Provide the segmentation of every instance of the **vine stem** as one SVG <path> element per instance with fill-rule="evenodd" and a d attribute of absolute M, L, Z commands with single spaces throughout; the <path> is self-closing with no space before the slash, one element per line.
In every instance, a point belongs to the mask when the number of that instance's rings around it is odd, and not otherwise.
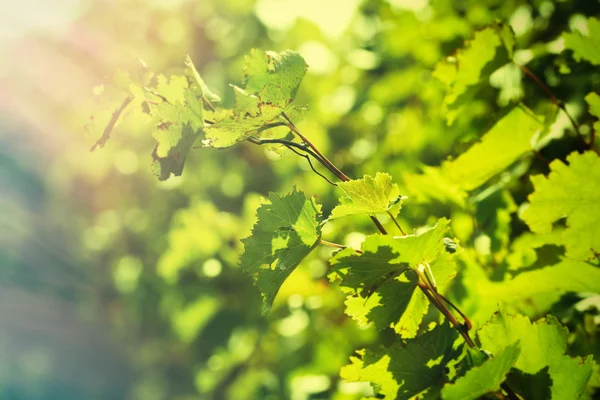
<path fill-rule="evenodd" d="M 319 160 L 337 177 L 344 182 L 350 181 L 350 178 L 346 175 L 339 169 L 325 156 L 321 153 L 318 149 L 307 137 L 303 135 L 284 112 L 280 115 L 287 121 L 287 125 L 290 130 L 295 134 L 305 143 L 309 146 L 318 157 Z M 385 235 L 388 233 L 378 219 L 374 216 L 370 216 L 371 219 L 381 233 Z"/>
<path fill-rule="evenodd" d="M 330 169 L 339 179 L 345 182 L 351 179 L 347 176 L 340 170 L 326 157 L 319 151 L 317 147 L 304 136 L 297 128 L 284 112 L 281 114 L 287 122 L 287 127 L 294 133 L 316 153 L 319 157 Z"/>
<path fill-rule="evenodd" d="M 407 234 L 405 232 L 394 217 L 388 209 L 387 213 L 388 215 L 400 231 L 401 232 L 403 236 L 407 236 Z"/>
<path fill-rule="evenodd" d="M 131 95 L 128 95 L 123 101 L 119 107 L 113 112 L 110 120 L 106 126 L 104 130 L 102 135 L 90 149 L 90 152 L 93 152 L 98 147 L 102 148 L 106 142 L 109 138 L 116 124 L 123 112 L 127 107 L 133 100 L 135 98 Z"/>
<path fill-rule="evenodd" d="M 331 242 L 321 239 L 320 238 L 319 243 L 326 246 L 335 248 L 342 249 L 350 248 L 351 247 L 343 245 L 336 243 Z M 353 249 L 356 253 L 361 254 L 363 254 L 363 251 L 358 249 Z"/>
<path fill-rule="evenodd" d="M 552 103 L 556 105 L 559 109 L 563 111 L 568 118 L 576 133 L 579 138 L 584 144 L 590 148 L 593 148 L 594 142 L 594 136 L 592 136 L 589 145 L 585 140 L 583 136 L 580 131 L 579 126 L 575 120 L 567 110 L 565 104 L 557 98 L 554 95 L 548 86 L 533 72 L 525 66 L 517 63 L 513 61 L 514 64 L 519 68 L 535 83 L 546 93 Z"/>
<path fill-rule="evenodd" d="M 471 348 L 477 347 L 467 332 L 471 326 L 471 322 L 454 304 L 450 303 L 447 299 L 437 292 L 435 286 L 430 283 L 429 279 L 426 279 L 420 271 L 415 270 L 419 276 L 419 281 L 417 284 L 432 304 L 451 322 Z M 287 122 L 287 127 L 303 141 L 314 153 L 317 159 L 342 181 L 346 182 L 351 179 L 338 168 L 325 156 L 320 151 L 307 137 L 302 134 L 286 114 L 282 112 L 282 116 Z M 446 302 L 460 314 L 465 320 L 465 325 L 460 324 L 446 305 Z M 387 232 L 380 222 L 374 215 L 370 217 L 378 229 L 382 234 L 387 235 Z M 338 248 L 347 248 L 345 246 L 320 239 L 320 243 L 327 246 Z M 388 214 L 401 232 L 406 236 L 406 234 L 391 213 L 388 210 Z M 362 253 L 362 251 L 356 250 L 357 252 Z"/>

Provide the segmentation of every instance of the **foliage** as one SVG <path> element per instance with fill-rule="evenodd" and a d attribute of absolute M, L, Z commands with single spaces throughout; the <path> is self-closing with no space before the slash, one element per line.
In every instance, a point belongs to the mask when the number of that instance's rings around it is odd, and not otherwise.
<path fill-rule="evenodd" d="M 377 1 L 358 4 L 343 36 L 332 31 L 336 18 L 318 19 L 328 11 L 285 10 L 299 15 L 286 29 L 265 11 L 277 7 L 273 1 L 208 2 L 180 7 L 181 18 L 162 10 L 166 28 L 147 22 L 152 38 L 171 32 L 174 20 L 188 21 L 180 45 L 137 43 L 145 62 L 113 75 L 93 92 L 97 105 L 87 129 L 97 143 L 88 158 L 102 166 L 81 168 L 81 152 L 65 151 L 67 166 L 52 174 L 63 203 L 75 193 L 90 192 L 81 210 L 58 203 L 58 220 L 82 213 L 73 236 L 102 291 L 83 296 L 100 316 L 106 312 L 120 337 L 128 339 L 127 356 L 137 373 L 125 390 L 130 398 L 334 398 L 594 398 L 600 387 L 598 313 L 600 235 L 598 227 L 598 89 L 600 80 L 594 50 L 598 37 L 597 6 L 578 2 L 427 2 L 409 11 L 401 2 Z M 98 390 L 99 398 L 126 396 Z M 127 169 L 130 160 L 140 160 L 140 169 Z M 99 186 L 95 192 L 84 185 L 91 180 Z M 95 398 L 89 391 L 78 397 Z"/>

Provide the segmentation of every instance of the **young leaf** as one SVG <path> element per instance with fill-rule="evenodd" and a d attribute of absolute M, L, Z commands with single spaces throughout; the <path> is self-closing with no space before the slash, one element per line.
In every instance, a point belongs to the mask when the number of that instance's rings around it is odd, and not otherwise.
<path fill-rule="evenodd" d="M 266 125 L 275 122 L 282 113 L 293 108 L 292 104 L 298 88 L 307 70 L 307 65 L 302 57 L 297 53 L 290 51 L 278 53 L 253 49 L 250 56 L 246 57 L 245 76 L 245 86 L 241 88 L 234 86 L 236 105 L 234 109 L 215 113 L 213 117 L 215 123 L 206 128 L 206 134 L 205 145 L 221 148 L 231 146 L 252 136 L 257 134 L 260 129 Z"/>
<path fill-rule="evenodd" d="M 500 386 L 505 379 L 507 374 L 515 363 L 521 350 L 518 341 L 505 348 L 493 358 L 486 361 L 480 366 L 472 368 L 463 376 L 453 383 L 445 385 L 441 393 L 444 400 L 468 400 L 477 399 L 486 394 L 492 392 L 499 390 Z"/>
<path fill-rule="evenodd" d="M 549 375 L 553 382 L 552 387 L 553 398 L 579 398 L 592 374 L 592 369 L 595 364 L 591 357 L 583 359 L 566 356 L 568 331 L 552 316 L 547 317 L 532 324 L 528 318 L 521 315 L 511 316 L 498 312 L 488 324 L 484 325 L 478 333 L 482 347 L 493 354 L 499 354 L 505 349 L 516 342 L 520 342 L 521 352 L 513 367 L 529 374 L 534 374 L 549 365 Z M 560 393 L 561 397 L 553 396 Z"/>
<path fill-rule="evenodd" d="M 530 205 L 522 215 L 522 219 L 527 223 L 533 232 L 542 233 L 548 233 L 553 231 L 553 224 L 566 216 L 566 228 L 563 235 L 563 242 L 566 248 L 566 255 L 577 260 L 586 260 L 594 257 L 600 250 L 600 157 L 592 151 L 581 154 L 573 153 L 567 157 L 568 166 L 559 160 L 553 161 L 550 165 L 551 172 L 547 178 L 539 175 L 531 177 L 535 190 L 529 197 Z"/>
<path fill-rule="evenodd" d="M 198 138 L 204 126 L 203 115 L 203 108 L 201 100 L 201 94 L 198 89 L 191 89 L 186 77 L 173 76 L 169 79 L 161 75 L 157 77 L 157 85 L 154 95 L 156 101 L 152 101 L 150 111 L 157 120 L 157 129 L 152 136 L 158 141 L 152 154 L 154 162 L 153 167 L 155 173 L 161 181 L 168 179 L 172 174 L 176 176 L 181 175 L 186 158 L 193 145 Z"/>
<path fill-rule="evenodd" d="M 589 34 L 584 36 L 581 32 L 563 33 L 563 37 L 565 42 L 565 48 L 573 51 L 573 56 L 576 61 L 586 60 L 587 61 L 594 65 L 600 65 L 600 22 L 597 18 L 591 17 L 587 21 L 588 30 Z"/>
<path fill-rule="evenodd" d="M 370 382 L 378 388 L 379 397 L 389 399 L 408 399 L 426 391 L 431 392 L 439 391 L 439 387 L 445 376 L 444 369 L 448 361 L 455 357 L 459 351 L 453 349 L 453 344 L 458 336 L 458 332 L 447 323 L 436 327 L 414 339 L 396 342 L 389 347 L 376 350 L 362 350 L 358 352 L 359 357 L 351 357 L 351 364 L 342 368 L 340 374 L 343 379 L 354 382 Z"/>
<path fill-rule="evenodd" d="M 295 189 L 283 198 L 274 193 L 270 194 L 268 203 L 261 205 L 257 212 L 258 220 L 253 229 L 251 236 L 243 240 L 245 250 L 241 258 L 241 266 L 244 271 L 255 278 L 255 282 L 263 296 L 263 314 L 268 312 L 281 285 L 293 270 L 312 250 L 318 244 L 321 234 L 321 207 L 315 202 L 314 198 L 307 199 L 303 193 Z"/>
<path fill-rule="evenodd" d="M 360 214 L 370 214 L 390 212 L 395 218 L 400 210 L 402 197 L 400 194 L 397 184 L 392 184 L 392 178 L 389 174 L 378 172 L 374 178 L 366 174 L 362 179 L 353 180 L 346 182 L 342 182 L 338 184 L 347 196 L 340 198 L 340 204 L 333 209 L 330 218 L 337 218 L 349 215 Z"/>
<path fill-rule="evenodd" d="M 246 55 L 245 78 L 245 90 L 249 93 L 258 97 L 262 103 L 268 103 L 281 108 L 287 107 L 293 100 L 296 94 L 298 88 L 303 79 L 307 69 L 307 65 L 303 58 L 297 53 L 289 50 L 279 53 L 268 51 L 264 52 L 257 49 L 253 49 L 248 57 Z"/>

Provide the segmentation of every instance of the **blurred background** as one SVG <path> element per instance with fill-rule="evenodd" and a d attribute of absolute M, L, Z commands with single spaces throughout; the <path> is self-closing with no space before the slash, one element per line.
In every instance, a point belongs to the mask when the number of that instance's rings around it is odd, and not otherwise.
<path fill-rule="evenodd" d="M 302 53 L 310 67 L 295 102 L 311 106 L 299 128 L 350 177 L 386 170 L 403 186 L 403 177 L 464 150 L 496 121 L 500 108 L 516 99 L 545 114 L 554 107 L 533 83 L 523 80 L 518 68 L 504 73 L 449 127 L 442 115 L 443 85 L 430 76 L 436 64 L 471 37 L 474 31 L 498 19 L 510 23 L 517 36 L 517 48 L 537 50 L 535 62 L 529 66 L 551 86 L 557 97 L 572 102 L 575 112 L 599 72 L 583 63 L 567 82 L 561 74 L 566 63 L 559 38 L 563 30 L 585 30 L 585 17 L 600 14 L 599 1 L 435 0 L 163 0 L 23 0 L 0 5 L 0 399 L 357 399 L 372 392 L 368 385 L 341 382 L 338 372 L 354 351 L 379 339 L 374 327 L 360 328 L 343 313 L 344 296 L 326 280 L 328 249 L 313 252 L 283 285 L 270 315 L 262 317 L 260 295 L 236 264 L 243 248 L 239 240 L 249 234 L 260 199 L 271 191 L 286 193 L 295 185 L 308 194 L 317 194 L 327 216 L 340 193 L 311 172 L 305 160 L 290 153 L 279 155 L 247 143 L 224 151 L 197 149 L 190 152 L 183 175 L 160 183 L 151 173 L 152 128 L 138 120 L 118 124 L 105 148 L 91 153 L 89 149 L 96 139 L 85 128 L 96 106 L 92 88 L 105 82 L 118 68 L 133 68 L 140 57 L 156 72 L 182 73 L 184 54 L 189 53 L 210 88 L 231 105 L 230 83 L 240 83 L 244 56 L 253 47 L 279 51 L 291 49 Z M 402 224 L 410 230 L 444 216 L 453 217 L 456 236 L 467 238 L 474 234 L 460 211 L 403 187 L 409 198 L 401 214 Z M 329 223 L 323 238 L 354 246 L 375 230 L 368 219 L 356 217 Z M 544 156 L 559 159 L 577 147 L 574 137 L 560 135 Z M 512 194 L 522 202 L 530 188 L 527 181 Z M 511 227 L 516 233 L 525 229 L 522 222 Z M 544 173 L 545 163 L 530 167 Z"/>

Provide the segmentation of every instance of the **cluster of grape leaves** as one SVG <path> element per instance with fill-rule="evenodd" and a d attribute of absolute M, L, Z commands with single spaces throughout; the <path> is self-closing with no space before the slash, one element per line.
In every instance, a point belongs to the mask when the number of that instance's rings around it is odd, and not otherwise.
<path fill-rule="evenodd" d="M 470 296 L 494 310 L 501 304 L 511 305 L 512 312 L 518 311 L 516 304 L 525 303 L 539 296 L 548 296 L 555 302 L 563 292 L 600 293 L 600 270 L 598 260 L 600 245 L 599 216 L 600 184 L 600 157 L 594 151 L 574 152 L 565 161 L 555 160 L 549 166 L 551 172 L 546 176 L 532 176 L 533 192 L 520 217 L 532 230 L 513 242 L 514 255 L 508 250 L 510 214 L 517 211 L 517 206 L 506 188 L 507 183 L 526 172 L 530 156 L 549 142 L 545 138 L 550 122 L 518 102 L 512 105 L 496 123 L 467 151 L 437 167 L 424 167 L 421 174 L 404 174 L 404 184 L 409 190 L 409 198 L 422 202 L 435 201 L 454 204 L 482 220 L 487 218 L 494 221 L 486 232 L 491 238 L 494 254 L 501 254 L 520 273 L 496 283 L 481 275 L 464 279 L 463 284 L 475 288 Z M 345 380 L 371 382 L 378 398 L 401 399 L 417 396 L 422 398 L 473 399 L 508 388 L 524 398 L 580 398 L 597 367 L 592 356 L 580 358 L 567 355 L 567 331 L 551 316 L 532 324 L 526 316 L 500 312 L 474 334 L 481 350 L 473 350 L 452 339 L 451 327 L 443 323 L 424 333 L 422 327 L 409 332 L 394 312 L 399 308 L 406 310 L 406 297 L 393 291 L 387 299 L 385 289 L 361 299 L 360 294 L 369 291 L 348 278 L 340 285 L 352 295 L 347 299 L 348 313 L 361 323 L 372 322 L 378 329 L 390 324 L 403 339 L 388 347 L 360 350 L 349 365 L 341 371 Z M 448 123 L 452 123 L 483 87 L 489 84 L 491 74 L 511 61 L 515 42 L 511 30 L 503 25 L 494 25 L 480 31 L 450 58 L 440 63 L 433 74 L 447 86 L 448 93 L 444 101 Z M 591 17 L 587 36 L 577 32 L 564 34 L 566 50 L 571 51 L 575 60 L 595 64 L 600 36 L 597 20 Z M 382 272 L 393 274 L 406 266 L 390 244 L 375 244 L 368 238 L 363 245 L 363 255 L 375 258 L 372 253 L 384 246 L 388 263 L 380 266 Z M 558 260 L 550 264 L 538 259 L 536 250 L 547 245 L 565 248 Z M 331 263 L 336 271 L 336 259 L 343 259 L 349 271 L 361 264 L 351 262 L 360 258 L 346 250 L 335 255 Z M 591 93 L 585 97 L 590 115 L 600 118 L 600 95 Z M 445 263 L 448 281 L 457 272 Z M 460 254 L 469 264 L 472 251 Z M 528 259 L 522 259 L 520 249 L 530 253 Z M 411 281 L 409 270 L 403 283 L 408 286 Z M 444 278 L 444 272 L 434 269 L 434 275 Z M 340 272 L 343 280 L 348 273 L 341 265 Z M 596 121 L 592 128 L 599 133 L 600 123 Z M 495 215 L 485 215 L 491 210 L 497 210 Z M 373 277 L 364 274 L 365 282 Z"/>
<path fill-rule="evenodd" d="M 232 85 L 235 96 L 234 108 L 219 107 L 220 98 L 210 90 L 198 72 L 189 56 L 184 57 L 185 75 L 153 75 L 143 63 L 135 75 L 120 70 L 110 81 L 111 85 L 103 85 L 95 90 L 99 110 L 87 126 L 89 134 L 99 138 L 92 150 L 105 145 L 115 127 L 126 117 L 145 115 L 149 125 L 154 127 L 153 136 L 157 143 L 152 153 L 154 171 L 160 180 L 181 175 L 187 157 L 193 147 L 228 147 L 256 136 L 272 124 L 283 124 L 285 120 L 282 114 L 286 113 L 293 117 L 302 115 L 304 108 L 292 104 L 297 90 L 307 70 L 307 64 L 299 54 L 292 51 L 276 52 L 253 49 L 245 60 L 245 75 L 243 87 Z"/>
<path fill-rule="evenodd" d="M 458 272 L 457 260 L 463 257 L 460 247 L 449 231 L 450 221 L 442 217 L 434 224 L 409 235 L 368 235 L 359 249 L 345 248 L 333 253 L 329 277 L 347 295 L 345 312 L 360 324 L 395 332 L 397 339 L 387 346 L 360 350 L 340 373 L 345 380 L 370 382 L 378 398 L 399 399 L 414 397 L 456 399 L 476 399 L 488 393 L 505 389 L 504 384 L 525 398 L 577 398 L 584 391 L 595 365 L 592 357 L 567 356 L 567 331 L 551 316 L 533 323 L 523 315 L 497 312 L 485 326 L 479 320 L 475 337 L 481 349 L 469 349 L 459 337 L 459 332 L 447 322 L 423 323 L 430 302 L 417 283 L 426 275 L 441 294 L 447 292 Z M 221 149 L 257 137 L 275 123 L 285 123 L 284 114 L 296 115 L 302 111 L 292 102 L 308 66 L 298 54 L 290 51 L 278 53 L 253 50 L 246 59 L 244 87 L 233 86 L 236 105 L 230 109 L 218 108 L 219 98 L 208 89 L 188 56 L 185 76 L 150 76 L 145 70 L 141 77 L 119 74 L 120 85 L 114 90 L 122 99 L 99 131 L 102 135 L 94 147 L 103 147 L 126 107 L 133 105 L 149 116 L 156 129 L 154 134 L 157 144 L 153 152 L 155 172 L 161 180 L 181 174 L 187 155 L 197 143 Z M 600 293 L 600 270 L 597 265 L 600 248 L 600 158 L 591 150 L 551 162 L 549 176 L 532 176 L 534 190 L 522 218 L 533 231 L 512 244 L 526 247 L 550 244 L 566 248 L 558 264 L 533 266 L 536 260 L 512 259 L 513 269 L 528 268 L 523 272 L 498 284 L 477 276 L 481 302 L 525 299 L 536 294 L 586 291 Z M 242 269 L 252 277 L 263 298 L 263 313 L 268 313 L 283 282 L 322 241 L 323 225 L 333 219 L 354 215 L 398 217 L 404 198 L 388 173 L 378 173 L 338 184 L 342 197 L 327 219 L 314 198 L 296 189 L 282 196 L 272 192 L 257 211 L 257 221 L 250 236 L 243 240 L 245 250 L 240 260 Z M 515 211 L 516 205 L 498 175 L 507 171 L 510 178 L 523 174 L 530 155 L 544 145 L 548 122 L 522 104 L 514 104 L 469 150 L 437 167 L 426 167 L 421 174 L 405 174 L 404 183 L 416 201 L 443 201 L 480 213 L 499 203 L 504 209 L 492 217 L 499 221 L 489 232 L 498 248 L 507 248 L 507 214 Z M 497 24 L 479 31 L 456 55 L 440 63 L 433 74 L 449 88 L 444 103 L 448 123 L 452 123 L 483 85 L 489 84 L 489 75 L 511 61 L 516 43 L 509 27 Z M 598 63 L 598 20 L 589 19 L 589 37 L 578 33 L 565 33 L 565 45 L 577 61 Z M 600 117 L 600 96 L 592 92 L 586 98 L 591 116 Z M 494 190 L 480 191 L 486 184 Z M 555 223 L 564 219 L 564 229 Z"/>
<path fill-rule="evenodd" d="M 446 323 L 436 326 L 415 338 L 396 342 L 391 346 L 359 351 L 351 360 L 351 364 L 342 369 L 341 376 L 346 380 L 372 382 L 377 389 L 379 398 L 394 399 L 408 399 L 417 395 L 421 398 L 440 398 L 456 400 L 478 399 L 487 394 L 499 390 L 504 381 L 515 393 L 527 399 L 574 399 L 580 396 L 592 374 L 594 363 L 591 357 L 572 357 L 566 354 L 568 333 L 555 318 L 550 316 L 533 323 L 525 316 L 497 312 L 490 321 L 477 331 L 476 337 L 485 351 L 478 349 L 470 349 L 458 340 L 458 333 Z"/>

